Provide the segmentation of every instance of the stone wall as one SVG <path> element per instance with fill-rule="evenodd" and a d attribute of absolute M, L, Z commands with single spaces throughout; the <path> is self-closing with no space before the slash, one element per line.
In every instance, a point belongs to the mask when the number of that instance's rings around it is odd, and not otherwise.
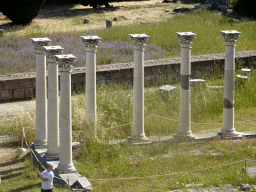
<path fill-rule="evenodd" d="M 0 103 L 10 101 L 16 100 L 31 99 L 35 98 L 36 80 L 36 76 L 34 71 L 29 73 L 24 73 L 8 75 L 0 75 Z M 179 74 L 180 58 L 171 58 L 173 59 L 150 60 L 144 62 L 145 67 L 144 69 L 145 83 L 151 83 L 164 82 L 166 78 L 179 79 Z M 133 67 L 134 63 L 132 62 L 130 63 L 126 63 L 97 66 L 97 83 L 107 83 L 113 81 L 120 83 L 128 82 L 128 83 L 132 84 L 133 78 Z M 224 63 L 225 55 L 223 52 L 222 54 L 206 55 L 196 56 L 192 56 L 191 60 L 191 64 L 192 78 L 196 78 L 197 72 L 201 71 L 202 72 L 206 71 L 210 73 L 213 69 L 224 70 Z M 74 68 L 72 74 L 72 91 L 75 92 L 84 91 L 85 83 L 85 68 Z M 247 67 L 256 67 L 256 50 L 254 51 L 250 51 L 236 52 L 236 61 Z"/>

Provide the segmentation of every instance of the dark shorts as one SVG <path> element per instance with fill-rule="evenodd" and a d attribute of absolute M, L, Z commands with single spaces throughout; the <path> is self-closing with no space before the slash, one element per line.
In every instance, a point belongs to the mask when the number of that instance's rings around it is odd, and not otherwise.
<path fill-rule="evenodd" d="M 52 192 L 52 189 L 41 189 L 41 192 Z"/>

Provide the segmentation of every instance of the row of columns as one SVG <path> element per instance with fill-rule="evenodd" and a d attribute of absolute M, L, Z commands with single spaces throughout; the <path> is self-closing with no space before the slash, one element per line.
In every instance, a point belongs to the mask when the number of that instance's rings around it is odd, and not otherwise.
<path fill-rule="evenodd" d="M 49 38 L 32 38 L 32 42 L 35 47 L 36 53 L 36 138 L 34 144 L 36 149 L 41 148 L 48 148 L 44 157 L 47 161 L 54 160 L 60 160 L 56 170 L 60 173 L 66 173 L 77 172 L 72 162 L 72 135 L 71 102 L 71 80 L 72 64 L 75 62 L 76 58 L 73 54 L 62 55 L 63 51 L 63 48 L 59 46 L 49 46 L 50 42 Z M 48 104 L 47 106 L 46 65 L 46 60 L 48 65 Z M 60 73 L 60 108 L 59 105 L 59 99 L 58 68 Z"/>
<path fill-rule="evenodd" d="M 48 160 L 55 160 L 59 159 L 60 162 L 57 169 L 64 173 L 76 171 L 72 162 L 72 131 L 71 108 L 71 79 L 72 65 L 77 58 L 73 55 L 62 55 L 64 49 L 59 46 L 49 46 L 50 42 L 49 38 L 32 38 L 33 45 L 35 46 L 36 56 L 36 138 L 34 144 L 36 148 L 43 148 L 47 147 L 47 151 L 45 157 Z M 131 34 L 129 35 L 134 47 L 134 54 L 133 109 L 133 123 L 132 132 L 128 140 L 132 142 L 149 142 L 144 132 L 144 50 L 149 37 L 144 34 Z M 191 129 L 190 88 L 191 62 L 191 45 L 197 34 L 190 32 L 180 32 L 176 33 L 181 45 L 180 87 L 179 131 L 174 137 L 179 139 L 188 138 L 194 138 Z M 224 92 L 223 125 L 222 129 L 218 134 L 224 137 L 241 137 L 236 132 L 234 126 L 234 81 L 235 59 L 235 44 L 237 39 L 241 33 L 233 30 L 231 31 L 221 31 L 223 37 L 225 42 L 225 57 Z M 86 92 L 85 111 L 85 117 L 87 126 L 86 137 L 92 139 L 97 138 L 96 94 L 96 55 L 98 44 L 101 39 L 97 36 L 81 36 L 82 40 L 85 46 L 86 54 L 86 83 L 85 88 Z M 48 113 L 47 110 L 46 61 L 46 56 L 48 65 Z M 58 67 L 60 74 L 60 110 L 58 103 Z"/>

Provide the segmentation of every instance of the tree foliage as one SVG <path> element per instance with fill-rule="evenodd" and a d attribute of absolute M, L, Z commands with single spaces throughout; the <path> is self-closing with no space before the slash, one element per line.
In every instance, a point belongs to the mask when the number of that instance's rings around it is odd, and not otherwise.
<path fill-rule="evenodd" d="M 255 7 L 252 0 L 237 0 L 237 2 L 235 4 L 233 8 L 234 10 L 235 11 L 241 15 L 244 16 L 250 17 L 256 19 L 256 14 Z"/>
<path fill-rule="evenodd" d="M 43 4 L 44 4 L 45 0 L 22 0 L 18 1 L 6 1 L 2 2 L 1 7 L 1 12 L 5 15 L 15 24 L 28 24 L 32 22 L 33 18 L 35 18 L 38 14 L 41 9 Z"/>

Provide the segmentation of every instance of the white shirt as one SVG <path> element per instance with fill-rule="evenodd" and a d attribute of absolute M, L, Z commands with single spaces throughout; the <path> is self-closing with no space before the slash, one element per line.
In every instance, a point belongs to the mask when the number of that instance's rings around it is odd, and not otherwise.
<path fill-rule="evenodd" d="M 41 174 L 43 178 L 48 178 L 48 180 L 46 181 L 42 181 L 42 189 L 52 189 L 53 185 L 53 179 L 54 175 L 52 171 L 49 171 L 49 172 L 46 170 L 41 173 Z"/>

